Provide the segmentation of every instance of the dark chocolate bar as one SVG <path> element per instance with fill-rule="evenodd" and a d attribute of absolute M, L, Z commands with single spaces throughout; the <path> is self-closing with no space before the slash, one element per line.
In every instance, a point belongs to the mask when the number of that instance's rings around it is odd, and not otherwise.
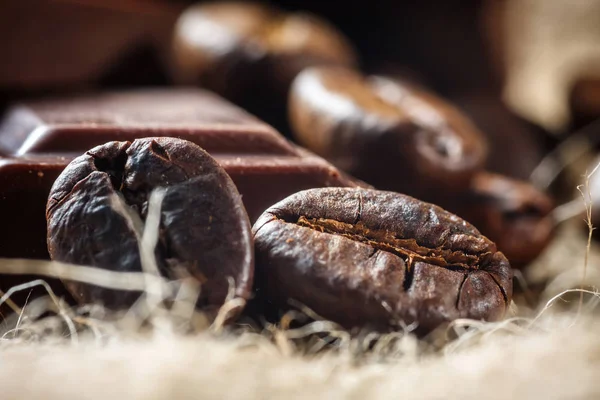
<path fill-rule="evenodd" d="M 36 155 L 17 158 L 0 158 L 0 212 L 3 228 L 0 234 L 0 256 L 7 257 L 48 258 L 45 234 L 46 225 L 45 218 L 45 204 L 51 185 L 72 158 L 52 155 Z"/>
<path fill-rule="evenodd" d="M 46 243 L 46 229 L 45 206 L 49 192 L 55 180 L 68 163 L 70 158 L 53 155 L 34 155 L 22 157 L 18 159 L 12 158 L 0 157 L 0 218 L 2 222 L 2 229 L 0 233 L 0 257 L 44 259 L 49 258 Z M 0 275 L 0 290 L 5 293 L 13 286 L 32 281 L 38 277 L 27 275 L 10 275 Z M 31 290 L 22 291 L 11 296 L 11 300 L 22 307 L 27 300 L 37 297 L 46 293 L 44 288 L 36 287 Z M 71 299 L 59 279 L 43 278 L 51 287 L 55 294 Z M 0 320 L 10 310 L 3 304 L 0 308 Z"/>
<path fill-rule="evenodd" d="M 483 234 L 491 240 L 495 242 L 499 250 L 503 252 L 510 261 L 513 268 L 521 268 L 527 265 L 539 255 L 547 246 L 554 236 L 555 222 L 552 218 L 552 211 L 555 205 L 550 197 L 526 181 L 516 180 L 505 176 L 484 171 L 477 173 L 472 180 L 469 188 L 454 198 L 448 198 L 440 200 L 440 205 L 471 223 Z"/>
<path fill-rule="evenodd" d="M 268 207 L 291 194 L 307 188 L 335 186 L 363 186 L 363 183 L 345 176 L 328 162 L 288 142 L 271 127 L 213 94 L 199 89 L 181 89 L 177 90 L 143 90 L 109 93 L 65 99 L 49 99 L 27 103 L 12 108 L 0 124 L 0 145 L 8 155 L 2 159 L 0 166 L 0 218 L 6 222 L 0 242 L 11 244 L 0 248 L 0 256 L 36 258 L 46 258 L 44 209 L 53 180 L 73 158 L 96 146 L 109 141 L 130 141 L 137 138 L 153 136 L 167 136 L 185 139 L 200 145 L 220 162 L 237 186 L 252 222 Z M 22 215 L 16 215 L 19 209 L 24 210 Z"/>

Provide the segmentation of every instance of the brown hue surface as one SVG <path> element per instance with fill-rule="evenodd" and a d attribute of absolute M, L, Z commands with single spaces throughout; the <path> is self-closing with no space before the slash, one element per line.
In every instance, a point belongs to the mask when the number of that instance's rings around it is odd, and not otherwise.
<path fill-rule="evenodd" d="M 555 224 L 551 215 L 554 205 L 549 196 L 538 190 L 529 183 L 486 172 L 481 172 L 476 175 L 469 190 L 454 200 L 454 204 L 444 204 L 450 211 L 454 212 L 474 225 L 485 235 L 497 244 L 498 249 L 504 253 L 513 267 L 522 267 L 537 257 L 547 246 L 554 235 Z"/>
<path fill-rule="evenodd" d="M 137 138 L 162 135 L 187 139 L 198 144 L 214 156 L 232 178 L 237 186 L 252 222 L 269 206 L 291 194 L 303 189 L 328 186 L 359 186 L 363 184 L 345 176 L 324 160 L 291 144 L 270 127 L 238 108 L 210 93 L 199 89 L 168 89 L 101 93 L 91 95 L 31 101 L 12 107 L 0 123 L 0 143 L 7 153 L 25 154 L 24 158 L 6 157 L 3 162 L 13 168 L 10 173 L 0 167 L 0 179 L 10 180 L 10 186 L 0 187 L 0 196 L 16 196 L 13 205 L 25 200 L 37 222 L 19 222 L 13 219 L 12 206 L 1 208 L 0 212 L 9 223 L 1 240 L 12 242 L 12 235 L 18 231 L 17 238 L 32 237 L 32 242 L 19 241 L 19 246 L 9 248 L 0 247 L 0 256 L 35 258 L 46 258 L 44 222 L 41 218 L 52 180 L 29 182 L 27 176 L 30 166 L 35 165 L 34 170 L 54 179 L 71 160 L 94 146 L 115 140 L 133 140 Z M 45 153 L 54 164 L 34 161 L 44 157 L 34 153 Z M 63 157 L 50 155 L 46 153 L 60 153 Z"/>
<path fill-rule="evenodd" d="M 46 237 L 45 203 L 53 183 L 68 162 L 68 158 L 50 155 L 44 156 L 35 155 L 22 158 L 18 160 L 11 158 L 0 158 L 0 218 L 2 225 L 0 232 L 0 257 L 45 259 L 49 258 L 46 245 Z M 16 285 L 32 281 L 38 277 L 28 275 L 0 275 L 0 289 L 4 292 Z M 18 293 L 10 298 L 22 307 L 28 298 L 30 300 L 47 292 L 40 287 L 33 289 L 33 294 L 29 297 L 29 290 Z M 66 291 L 60 281 L 48 278 L 44 278 L 51 286 L 57 295 L 62 296 L 66 295 Z"/>
<path fill-rule="evenodd" d="M 145 57 L 140 63 L 135 58 L 141 49 L 147 49 L 153 59 L 157 61 L 163 56 L 175 22 L 181 7 L 153 1 L 118 0 L 87 0 L 83 1 L 63 0 L 4 0 L 0 6 L 0 51 L 3 61 L 0 65 L 0 88 L 7 87 L 17 89 L 27 88 L 56 87 L 94 82 L 104 77 L 111 69 L 125 63 L 136 63 L 137 69 L 130 69 L 130 74 L 123 78 L 130 84 L 134 82 L 150 68 Z"/>
<path fill-rule="evenodd" d="M 580 128 L 600 118 L 600 76 L 592 77 L 594 76 L 584 77 L 577 80 L 573 85 L 571 89 L 570 96 L 571 121 L 574 128 Z"/>
<path fill-rule="evenodd" d="M 320 187 L 369 187 L 365 183 L 344 174 L 324 160 L 298 148 L 296 155 L 282 157 L 265 155 L 257 156 L 248 155 L 231 156 L 215 154 L 215 157 L 231 177 L 240 192 L 251 221 L 254 222 L 268 207 L 286 197 L 301 190 Z"/>
<path fill-rule="evenodd" d="M 44 259 L 48 258 L 45 236 L 46 228 L 44 211 L 50 189 L 55 179 L 74 157 L 72 155 L 62 156 L 51 156 L 34 155 L 18 158 L 0 158 L 0 217 L 4 222 L 4 228 L 0 233 L 0 257 L 7 257 Z M 253 223 L 266 208 L 289 195 L 301 190 L 317 187 L 340 186 L 368 186 L 363 183 L 343 174 L 321 158 L 302 152 L 298 148 L 298 154 L 287 156 L 260 155 L 248 155 L 242 154 L 232 155 L 214 154 L 215 158 L 233 180 L 241 195 L 243 203 Z"/>
<path fill-rule="evenodd" d="M 147 218 L 149 194 L 156 188 L 164 188 L 166 192 L 162 203 L 159 237 L 155 252 L 160 272 L 170 278 L 177 278 L 181 268 L 199 281 L 202 287 L 199 305 L 213 310 L 223 304 L 228 290 L 227 276 L 234 278 L 236 295 L 248 299 L 254 271 L 253 249 L 249 221 L 239 194 L 230 178 L 211 156 L 193 143 L 173 138 L 147 138 L 128 142 L 111 142 L 93 149 L 72 161 L 56 180 L 49 195 L 47 209 L 48 231 L 48 248 L 52 259 L 78 264 L 95 266 L 120 271 L 141 271 L 142 265 L 136 234 L 123 217 L 111 207 L 111 197 L 120 196 L 143 221 Z M 102 303 L 112 308 L 127 307 L 139 294 L 121 293 L 67 281 L 66 286 L 80 303 Z"/>
<path fill-rule="evenodd" d="M 452 98 L 453 103 L 462 110 L 483 133 L 489 145 L 488 157 L 485 165 L 487 170 L 517 179 L 528 180 L 531 174 L 543 158 L 545 151 L 553 147 L 556 143 L 551 134 L 541 128 L 521 118 L 494 97 L 487 95 L 465 95 Z"/>
<path fill-rule="evenodd" d="M 440 324 L 458 318 L 496 320 L 504 315 L 512 296 L 512 272 L 507 260 L 491 241 L 484 237 L 470 224 L 436 206 L 396 193 L 362 189 L 329 188 L 304 191 L 291 196 L 268 209 L 253 227 L 257 267 L 257 285 L 279 306 L 285 308 L 287 299 L 296 299 L 324 317 L 340 323 L 347 327 L 371 325 L 379 329 L 397 328 L 401 321 L 407 324 L 416 322 L 420 333 L 426 333 Z"/>
<path fill-rule="evenodd" d="M 355 72 L 339 68 L 311 68 L 301 73 L 294 82 L 290 95 L 289 113 L 295 136 L 301 144 L 327 158 L 339 167 L 379 188 L 398 191 L 428 199 L 433 198 L 434 192 L 455 192 L 465 189 L 476 170 L 482 166 L 486 153 L 485 143 L 482 136 L 466 117 L 447 103 L 431 94 L 383 77 L 366 78 Z"/>

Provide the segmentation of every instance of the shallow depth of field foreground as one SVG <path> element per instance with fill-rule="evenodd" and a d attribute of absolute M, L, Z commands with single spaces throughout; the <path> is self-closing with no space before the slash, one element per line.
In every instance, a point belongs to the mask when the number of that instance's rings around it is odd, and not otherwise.
<path fill-rule="evenodd" d="M 0 379 L 3 399 L 37 398 L 42 399 L 190 399 L 194 398 L 253 399 L 281 398 L 418 399 L 504 399 L 508 398 L 525 399 L 594 399 L 600 396 L 598 377 L 600 369 L 600 338 L 597 334 L 600 324 L 581 319 L 574 326 L 572 317 L 553 318 L 548 316 L 536 329 L 488 336 L 481 344 L 466 343 L 460 348 L 428 356 L 419 356 L 418 344 L 410 337 L 397 344 L 396 354 L 385 362 L 369 361 L 358 367 L 350 354 L 323 355 L 308 358 L 295 355 L 286 355 L 283 349 L 255 338 L 215 339 L 206 334 L 182 338 L 159 334 L 153 338 L 117 341 L 103 346 L 87 340 L 78 344 L 13 346 L 4 346 L 1 354 Z"/>
<path fill-rule="evenodd" d="M 573 289 L 580 286 L 585 260 L 587 235 L 576 222 L 560 228 L 555 242 L 530 269 L 528 281 L 543 280 L 545 290 L 521 289 L 505 321 L 494 323 L 459 321 L 420 340 L 405 332 L 382 335 L 365 332 L 345 332 L 331 322 L 307 320 L 310 311 L 288 313 L 277 326 L 242 319 L 234 326 L 223 325 L 226 315 L 240 305 L 239 299 L 230 298 L 212 325 L 191 307 L 198 291 L 185 280 L 169 283 L 149 274 L 128 274 L 126 282 L 117 274 L 56 263 L 4 260 L 0 264 L 2 271 L 31 273 L 45 271 L 49 275 L 75 278 L 121 288 L 146 287 L 145 295 L 125 314 L 113 315 L 98 307 L 70 309 L 59 300 L 48 297 L 34 300 L 2 325 L 3 340 L 0 344 L 0 386 L 3 399 L 87 399 L 284 398 L 480 399 L 533 398 L 564 399 L 594 399 L 600 397 L 600 321 L 596 314 L 600 296 L 593 290 L 599 277 L 595 269 L 599 252 L 593 242 L 589 252 L 585 290 Z M 521 280 L 519 274 L 515 279 L 515 287 Z"/>

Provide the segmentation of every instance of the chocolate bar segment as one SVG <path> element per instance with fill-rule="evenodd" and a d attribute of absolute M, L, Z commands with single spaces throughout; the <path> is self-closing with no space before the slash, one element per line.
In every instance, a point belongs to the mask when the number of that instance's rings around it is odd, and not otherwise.
<path fill-rule="evenodd" d="M 45 236 L 39 234 L 46 230 L 45 211 L 41 206 L 46 200 L 51 187 L 55 180 L 69 162 L 70 157 L 56 156 L 30 156 L 19 158 L 0 158 L 0 212 L 3 228 L 0 234 L 0 257 L 13 257 L 48 258 Z"/>
<path fill-rule="evenodd" d="M 43 259 L 49 259 L 46 243 L 46 236 L 45 203 L 51 188 L 55 180 L 71 159 L 67 157 L 48 155 L 35 155 L 19 158 L 0 158 L 0 218 L 2 225 L 0 232 L 0 257 Z M 12 287 L 39 278 L 31 275 L 0 275 L 0 288 L 4 293 Z M 27 300 L 47 293 L 44 288 L 36 287 L 31 290 L 22 291 L 11 296 L 11 300 L 22 307 Z M 60 280 L 44 277 L 45 281 L 49 284 L 56 295 L 71 299 Z M 0 309 L 0 320 L 9 310 L 3 305 Z"/>
<path fill-rule="evenodd" d="M 19 155 L 34 153 L 81 153 L 109 141 L 128 140 L 151 136 L 168 136 L 192 141 L 212 153 L 223 153 L 294 154 L 295 150 L 285 139 L 281 138 L 273 128 L 209 92 L 198 89 L 156 89 L 115 92 L 31 101 L 12 107 L 0 124 L 0 146 L 4 152 Z"/>
<path fill-rule="evenodd" d="M 365 183 L 346 175 L 321 158 L 299 148 L 296 148 L 297 152 L 294 156 L 275 156 L 253 155 L 235 156 L 215 154 L 215 157 L 236 184 L 252 223 L 269 207 L 289 195 L 305 189 L 320 187 L 369 187 Z"/>

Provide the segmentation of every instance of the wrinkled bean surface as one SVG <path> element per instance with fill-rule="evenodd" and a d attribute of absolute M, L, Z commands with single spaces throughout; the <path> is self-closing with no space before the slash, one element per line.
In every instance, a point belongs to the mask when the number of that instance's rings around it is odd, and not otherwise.
<path fill-rule="evenodd" d="M 48 247 L 52 259 L 79 264 L 96 266 L 117 271 L 142 271 L 137 237 L 130 223 L 111 206 L 111 198 L 118 196 L 143 220 L 147 217 L 149 196 L 156 187 L 166 189 L 160 212 L 159 238 L 155 253 L 161 273 L 170 278 L 180 277 L 183 273 L 193 276 L 202 285 L 199 306 L 211 309 L 220 306 L 226 297 L 228 286 L 227 277 L 234 278 L 236 295 L 248 298 L 253 278 L 253 252 L 249 221 L 238 192 L 230 178 L 211 156 L 199 147 L 185 140 L 170 138 L 148 138 L 127 142 L 112 142 L 96 147 L 72 161 L 56 181 L 51 191 L 47 205 Z M 100 302 L 112 308 L 128 306 L 140 294 L 112 291 L 68 281 L 68 288 L 77 300 L 84 303 Z"/>
<path fill-rule="evenodd" d="M 504 315 L 512 296 L 512 273 L 508 261 L 492 242 L 480 234 L 473 226 L 456 216 L 434 205 L 397 193 L 363 189 L 342 188 L 309 189 L 291 196 L 268 209 L 253 227 L 257 262 L 257 282 L 271 300 L 284 309 L 289 298 L 299 301 L 324 317 L 349 327 L 369 325 L 382 329 L 398 328 L 401 323 L 417 323 L 419 332 L 424 333 L 443 323 L 458 318 L 497 320 Z"/>

